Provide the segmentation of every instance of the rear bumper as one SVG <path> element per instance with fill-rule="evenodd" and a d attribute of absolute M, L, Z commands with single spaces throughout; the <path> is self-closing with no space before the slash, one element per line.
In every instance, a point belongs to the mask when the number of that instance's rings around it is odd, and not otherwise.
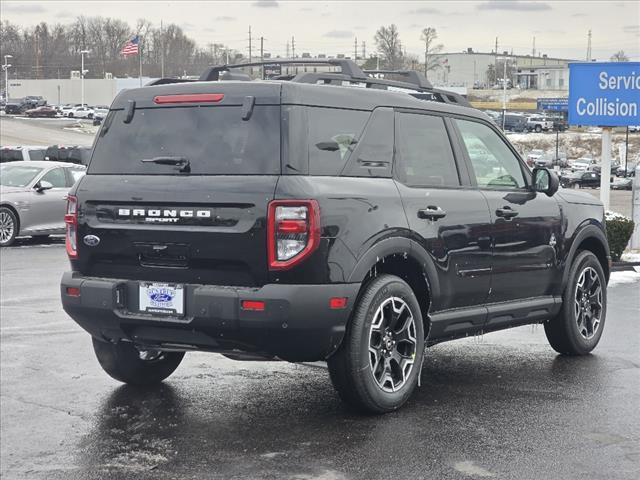
<path fill-rule="evenodd" d="M 259 288 L 233 287 L 185 284 L 185 315 L 181 317 L 166 317 L 138 311 L 138 281 L 85 277 L 76 272 L 66 272 L 61 279 L 61 297 L 64 310 L 83 328 L 96 338 L 112 341 L 125 340 L 144 346 L 180 350 L 198 349 L 219 352 L 241 351 L 276 356 L 289 361 L 315 361 L 327 358 L 340 345 L 360 284 L 291 285 L 269 284 Z M 241 309 L 241 300 L 265 301 L 265 311 L 249 311 Z M 348 297 L 346 308 L 330 309 L 329 299 L 333 297 Z M 80 296 L 67 295 L 67 287 L 79 288 Z"/>

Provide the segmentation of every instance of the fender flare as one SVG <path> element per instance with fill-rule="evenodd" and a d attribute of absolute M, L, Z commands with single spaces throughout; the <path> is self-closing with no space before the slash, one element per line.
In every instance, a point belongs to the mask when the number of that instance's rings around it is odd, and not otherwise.
<path fill-rule="evenodd" d="M 402 255 L 410 258 L 421 266 L 424 274 L 432 304 L 436 300 L 440 297 L 440 286 L 438 280 L 437 270 L 433 261 L 424 248 L 417 242 L 409 238 L 403 237 L 391 237 L 379 241 L 368 250 L 358 259 L 354 268 L 348 278 L 348 282 L 361 283 L 375 264 L 380 260 L 391 255 Z"/>
<path fill-rule="evenodd" d="M 602 246 L 606 254 L 606 258 L 610 260 L 608 241 L 606 236 L 602 229 L 592 224 L 588 224 L 580 229 L 575 235 L 568 253 L 565 257 L 564 264 L 564 269 L 561 286 L 563 293 L 568 281 L 569 272 L 579 246 L 584 240 L 592 238 L 598 241 Z M 607 281 L 610 272 L 608 266 L 605 270 L 607 272 Z"/>

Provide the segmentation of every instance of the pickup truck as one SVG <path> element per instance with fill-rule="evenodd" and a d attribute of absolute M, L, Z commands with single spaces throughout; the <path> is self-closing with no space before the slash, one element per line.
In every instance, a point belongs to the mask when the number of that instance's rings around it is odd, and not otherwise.
<path fill-rule="evenodd" d="M 554 125 L 554 121 L 545 117 L 539 116 L 531 116 L 527 118 L 526 125 L 527 130 L 530 131 L 540 132 L 545 131 L 549 131 L 553 130 Z"/>

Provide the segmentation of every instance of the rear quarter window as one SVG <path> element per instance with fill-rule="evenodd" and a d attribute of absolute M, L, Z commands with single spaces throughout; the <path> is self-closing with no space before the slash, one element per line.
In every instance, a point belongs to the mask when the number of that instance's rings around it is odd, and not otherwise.
<path fill-rule="evenodd" d="M 308 107 L 308 135 L 309 175 L 328 176 L 334 176 L 340 174 L 359 140 L 371 112 L 317 107 Z"/>

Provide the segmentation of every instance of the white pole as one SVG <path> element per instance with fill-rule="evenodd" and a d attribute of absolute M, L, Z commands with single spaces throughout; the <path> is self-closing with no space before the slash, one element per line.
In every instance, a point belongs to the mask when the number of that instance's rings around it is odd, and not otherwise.
<path fill-rule="evenodd" d="M 634 232 L 632 235 L 630 245 L 631 249 L 640 249 L 640 164 L 636 165 L 635 175 L 633 180 L 632 193 L 632 219 L 635 223 Z"/>
<path fill-rule="evenodd" d="M 81 105 L 84 106 L 84 74 L 85 76 L 84 70 L 85 72 L 84 65 L 84 57 L 85 51 L 81 51 Z"/>
<path fill-rule="evenodd" d="M 507 105 L 507 88 L 506 84 L 507 60 L 505 57 L 503 60 L 504 67 L 503 80 L 503 122 L 502 128 L 504 132 L 505 125 L 505 121 Z"/>
<path fill-rule="evenodd" d="M 5 55 L 5 62 L 4 66 L 5 74 L 5 99 L 7 103 L 9 100 L 9 93 L 8 74 L 8 67 L 7 58 Z"/>
<path fill-rule="evenodd" d="M 610 184 L 611 162 L 612 127 L 602 127 L 602 143 L 601 166 L 600 196 L 600 200 L 603 202 L 605 210 L 608 210 L 610 205 Z"/>

